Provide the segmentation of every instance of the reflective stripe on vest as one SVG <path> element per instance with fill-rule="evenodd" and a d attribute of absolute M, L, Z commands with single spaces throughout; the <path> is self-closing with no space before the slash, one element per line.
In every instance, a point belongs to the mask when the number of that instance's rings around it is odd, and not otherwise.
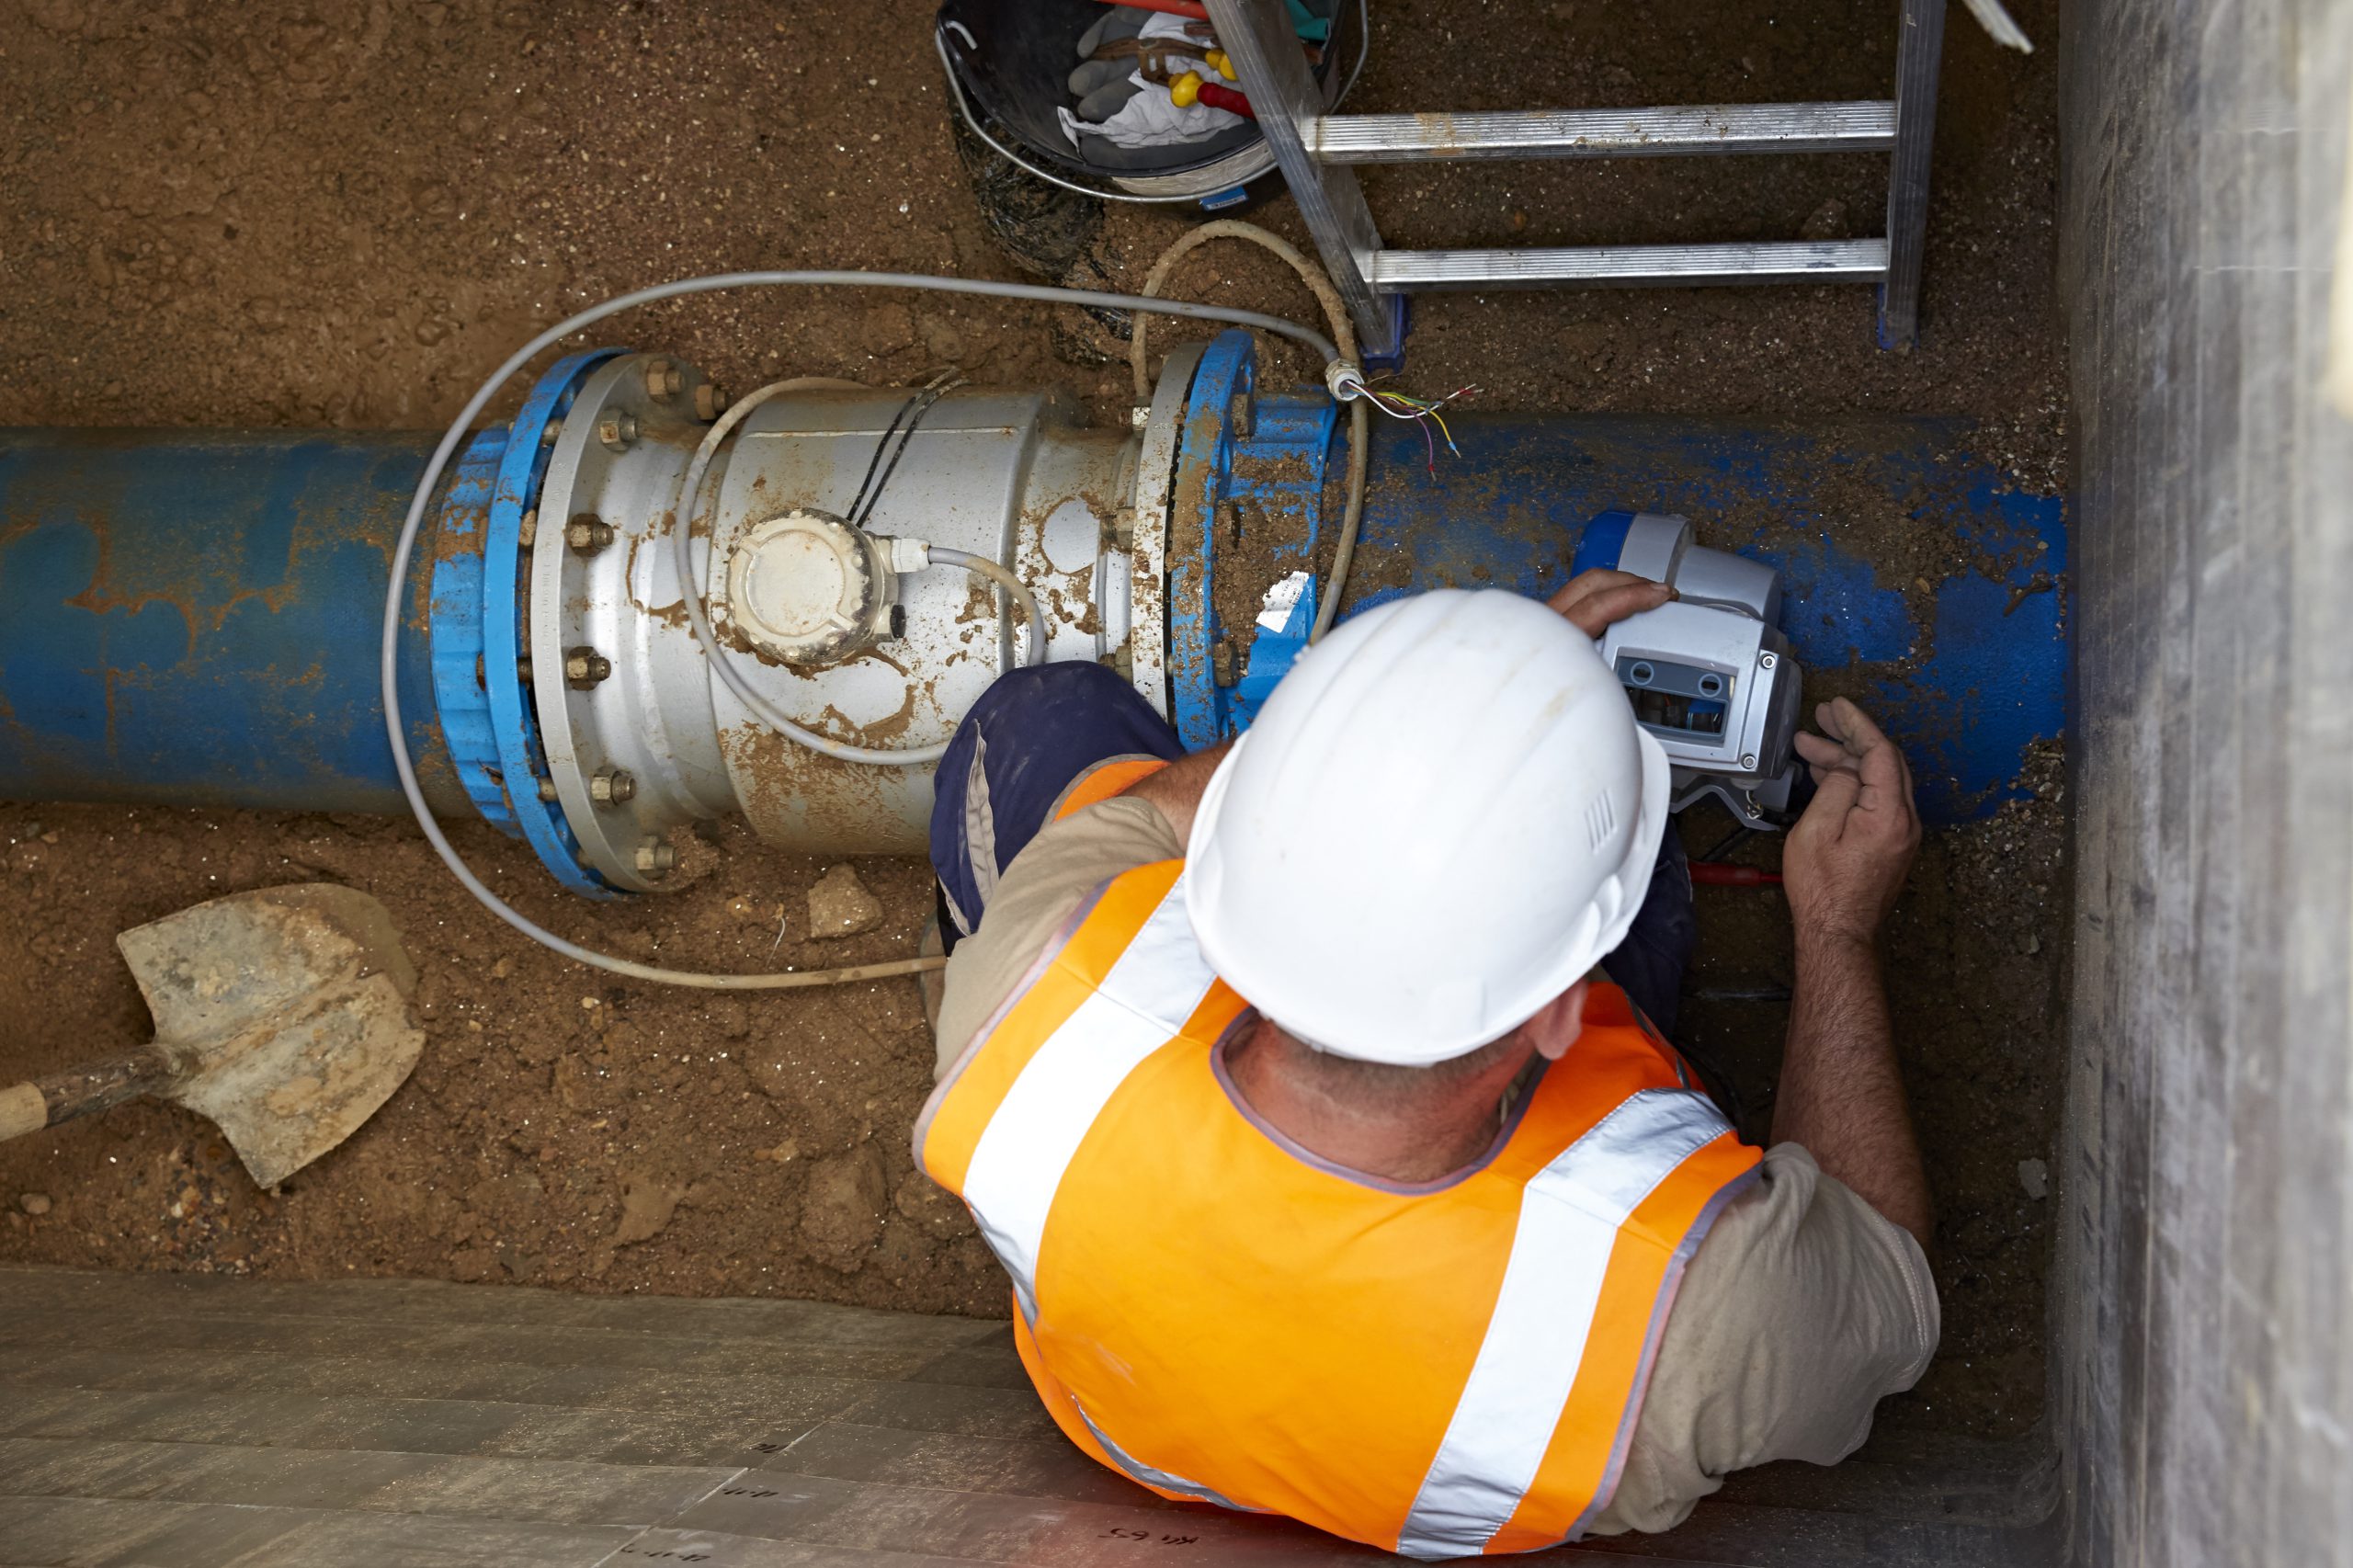
<path fill-rule="evenodd" d="M 1107 973 L 1032 1055 L 997 1106 L 972 1153 L 961 1190 L 993 1250 L 1011 1274 L 1026 1317 L 1036 1323 L 1035 1262 L 1048 1211 L 1069 1160 L 1106 1102 L 1134 1065 L 1177 1033 L 1216 981 L 1192 938 L 1178 883 L 1173 883 Z"/>
<path fill-rule="evenodd" d="M 1728 1130 L 1703 1096 L 1677 1089 L 1638 1091 L 1538 1174 L 1525 1190 L 1503 1284 L 1474 1367 L 1396 1546 L 1409 1556 L 1449 1557 L 1480 1552 L 1518 1508 L 1549 1447 L 1586 1348 L 1617 1231 L 1636 1208 L 1683 1161 Z"/>
<path fill-rule="evenodd" d="M 1529 1550 L 1574 1537 L 1614 1490 L 1675 1283 L 1721 1203 L 1750 1177 L 1757 1162 L 1611 986 L 1593 987 L 1584 1033 L 1529 1092 L 1488 1159 L 1441 1182 L 1399 1187 L 1332 1167 L 1258 1122 L 1223 1079 L 1218 1043 L 1245 1008 L 1205 967 L 1184 915 L 1180 861 L 1115 878 L 1029 975 L 938 1090 L 916 1130 L 919 1162 L 966 1201 L 1015 1283 L 1023 1360 L 1058 1425 L 1088 1453 L 1165 1494 L 1285 1513 L 1334 1532 L 1421 1557 Z"/>

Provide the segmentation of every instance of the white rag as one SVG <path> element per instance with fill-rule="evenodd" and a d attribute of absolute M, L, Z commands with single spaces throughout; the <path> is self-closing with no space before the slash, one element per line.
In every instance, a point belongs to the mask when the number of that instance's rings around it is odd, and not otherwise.
<path fill-rule="evenodd" d="M 1101 136 L 1123 148 L 1145 148 L 1200 142 L 1232 126 L 1245 123 L 1242 116 L 1199 102 L 1181 108 L 1176 105 L 1167 85 L 1148 80 L 1138 71 L 1128 79 L 1140 89 L 1114 115 L 1098 124 L 1080 120 L 1067 107 L 1057 107 L 1059 121 L 1075 149 L 1082 132 Z M 1144 24 L 1138 36 L 1144 40 L 1171 37 L 1191 43 L 1184 17 L 1156 13 Z M 1190 66 L 1208 81 L 1223 80 L 1205 61 L 1193 60 Z"/>

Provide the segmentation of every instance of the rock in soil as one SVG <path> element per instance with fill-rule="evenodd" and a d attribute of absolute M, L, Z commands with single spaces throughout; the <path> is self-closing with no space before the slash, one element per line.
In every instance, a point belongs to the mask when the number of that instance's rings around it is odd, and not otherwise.
<path fill-rule="evenodd" d="M 800 1223 L 801 1233 L 812 1256 L 842 1273 L 858 1271 L 881 1233 L 889 1190 L 886 1163 L 880 1150 L 870 1142 L 848 1153 L 827 1157 L 811 1170 Z"/>
<path fill-rule="evenodd" d="M 808 907 L 813 939 L 835 939 L 859 935 L 873 930 L 881 923 L 884 912 L 881 903 L 869 892 L 849 864 L 835 865 L 809 890 Z"/>
<path fill-rule="evenodd" d="M 624 1176 L 621 1185 L 621 1215 L 611 1241 L 616 1247 L 652 1240 L 669 1225 L 686 1188 L 642 1173 Z"/>

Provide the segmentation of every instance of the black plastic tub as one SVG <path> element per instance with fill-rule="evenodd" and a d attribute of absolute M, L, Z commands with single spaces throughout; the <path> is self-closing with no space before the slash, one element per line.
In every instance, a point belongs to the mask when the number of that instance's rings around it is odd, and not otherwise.
<path fill-rule="evenodd" d="M 1188 201 L 1218 208 L 1243 200 L 1243 187 L 1274 169 L 1272 155 L 1255 124 L 1235 125 L 1203 142 L 1173 148 L 1120 149 L 1091 137 L 1085 151 L 1074 146 L 1058 121 L 1056 109 L 1071 104 L 1065 82 L 1076 62 L 1075 42 L 1104 11 L 1103 0 L 943 0 L 937 16 L 937 37 L 954 97 L 974 133 L 1033 175 L 1109 199 Z M 1363 48 L 1362 9 L 1336 0 L 1307 0 L 1311 11 L 1336 10 L 1323 62 L 1313 68 L 1328 102 L 1336 102 Z"/>

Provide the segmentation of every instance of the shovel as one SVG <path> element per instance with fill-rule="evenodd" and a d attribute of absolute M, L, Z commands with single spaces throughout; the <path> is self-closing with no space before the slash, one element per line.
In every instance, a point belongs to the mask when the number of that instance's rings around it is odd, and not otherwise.
<path fill-rule="evenodd" d="M 373 897 L 340 885 L 311 882 L 221 897 L 122 933 L 116 938 L 154 1018 L 155 1039 L 137 1050 L 0 1090 L 0 1140 L 14 1138 L 145 1094 L 189 1108 L 214 1122 L 259 1187 L 269 1188 L 346 1140 L 405 1081 L 419 1057 L 424 1037 L 409 1021 L 405 1002 L 415 977 L 387 909 Z"/>

